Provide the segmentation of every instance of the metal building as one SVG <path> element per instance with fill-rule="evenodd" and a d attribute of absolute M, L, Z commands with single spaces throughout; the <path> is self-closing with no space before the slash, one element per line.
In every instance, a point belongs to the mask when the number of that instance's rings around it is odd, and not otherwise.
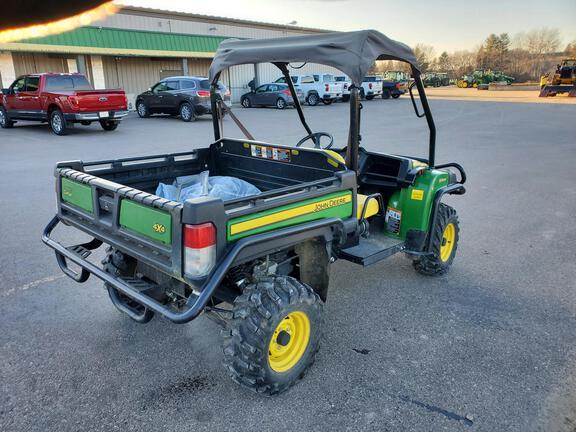
<path fill-rule="evenodd" d="M 220 42 L 228 38 L 272 38 L 326 32 L 323 30 L 193 14 L 126 6 L 116 14 L 100 22 L 62 34 L 26 40 L 15 43 L 0 43 L 0 83 L 6 88 L 20 75 L 29 73 L 50 72 L 80 72 L 85 74 L 96 88 L 124 88 L 132 106 L 136 95 L 144 91 L 160 79 L 168 76 L 179 75 L 206 76 L 212 58 Z M 221 77 L 231 90 L 233 101 L 238 101 L 241 94 L 247 91 L 247 83 L 254 78 L 259 82 L 271 81 L 279 76 L 279 71 L 272 65 L 246 65 L 233 68 Z M 298 69 L 298 73 L 335 71 L 325 66 L 308 64 Z"/>

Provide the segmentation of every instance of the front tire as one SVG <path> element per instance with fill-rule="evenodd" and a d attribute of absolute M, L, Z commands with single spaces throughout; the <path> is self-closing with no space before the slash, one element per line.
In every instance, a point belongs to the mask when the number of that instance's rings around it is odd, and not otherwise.
<path fill-rule="evenodd" d="M 325 105 L 331 105 L 333 102 L 333 100 L 331 99 L 322 99 L 322 103 Z"/>
<path fill-rule="evenodd" d="M 245 108 L 250 108 L 252 105 L 250 99 L 247 97 L 246 97 L 241 100 L 241 105 Z"/>
<path fill-rule="evenodd" d="M 301 379 L 313 363 L 320 344 L 323 315 L 323 304 L 319 297 L 310 287 L 291 277 L 283 276 L 267 276 L 246 287 L 243 293 L 234 302 L 233 317 L 228 328 L 223 334 L 224 365 L 235 382 L 255 392 L 270 395 L 285 391 Z"/>
<path fill-rule="evenodd" d="M 367 97 L 366 95 L 366 100 L 370 101 L 373 100 L 375 96 L 373 95 L 368 95 Z"/>
<path fill-rule="evenodd" d="M 307 96 L 306 102 L 311 106 L 317 106 L 320 100 L 319 96 L 315 93 L 313 93 Z"/>
<path fill-rule="evenodd" d="M 435 276 L 441 275 L 447 272 L 451 266 L 455 257 L 459 240 L 459 221 L 456 211 L 451 207 L 443 203 L 440 203 L 435 224 L 432 231 L 432 255 L 425 255 L 413 261 L 413 265 L 416 271 L 424 275 Z"/>
<path fill-rule="evenodd" d="M 109 120 L 100 120 L 99 122 L 101 126 L 104 131 L 112 131 L 116 130 L 119 125 L 119 121 Z"/>
<path fill-rule="evenodd" d="M 275 105 L 277 107 L 275 108 L 281 109 L 281 110 L 286 108 L 287 104 L 285 100 L 282 98 L 278 98 Z"/>
<path fill-rule="evenodd" d="M 144 102 L 142 101 L 138 101 L 136 105 L 137 110 L 136 108 L 138 114 L 140 118 L 146 118 L 150 117 L 150 113 L 148 108 Z"/>
<path fill-rule="evenodd" d="M 56 135 L 63 136 L 68 134 L 68 125 L 65 118 L 63 114 L 59 109 L 54 109 L 50 114 L 50 122 L 49 122 L 51 129 Z"/>
<path fill-rule="evenodd" d="M 187 122 L 195 121 L 196 120 L 196 116 L 194 112 L 194 110 L 191 104 L 187 102 L 180 104 L 179 113 L 179 115 L 182 121 Z"/>
<path fill-rule="evenodd" d="M 14 124 L 14 122 L 13 121 L 9 119 L 8 115 L 4 107 L 0 107 L 0 127 L 4 129 L 12 128 Z"/>

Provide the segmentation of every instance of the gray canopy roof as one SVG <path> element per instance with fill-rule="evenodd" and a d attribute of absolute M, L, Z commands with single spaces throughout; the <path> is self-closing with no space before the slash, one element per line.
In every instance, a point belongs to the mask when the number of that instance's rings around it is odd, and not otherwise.
<path fill-rule="evenodd" d="M 375 60 L 397 60 L 407 62 L 415 69 L 419 69 L 414 53 L 407 45 L 393 40 L 374 30 L 364 30 L 351 32 L 339 32 L 283 38 L 242 40 L 232 39 L 226 40 L 221 43 L 217 51 L 210 68 L 210 80 L 213 81 L 218 73 L 225 69 L 235 65 L 270 62 L 291 63 L 299 63 L 306 62 L 322 64 L 334 67 L 348 75 L 354 83 L 360 84 L 369 69 Z"/>

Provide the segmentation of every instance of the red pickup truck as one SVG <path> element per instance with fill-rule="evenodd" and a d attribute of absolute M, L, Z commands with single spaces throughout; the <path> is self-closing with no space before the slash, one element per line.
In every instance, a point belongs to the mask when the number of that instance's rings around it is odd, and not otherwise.
<path fill-rule="evenodd" d="M 58 135 L 66 135 L 70 127 L 75 123 L 88 125 L 97 120 L 105 131 L 115 130 L 122 118 L 128 114 L 127 107 L 127 99 L 124 90 L 95 90 L 83 74 L 71 74 L 43 73 L 21 76 L 7 89 L 2 89 L 2 94 L 0 100 L 0 128 L 11 128 L 17 120 L 26 120 L 48 122 L 53 132 Z"/>

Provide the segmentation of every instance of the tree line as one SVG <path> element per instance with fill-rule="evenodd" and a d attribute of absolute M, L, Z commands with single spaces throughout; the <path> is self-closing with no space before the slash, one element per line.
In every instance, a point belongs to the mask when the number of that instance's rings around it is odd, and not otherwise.
<path fill-rule="evenodd" d="M 559 30 L 555 28 L 542 28 L 516 34 L 512 37 L 507 33 L 489 35 L 480 46 L 472 50 L 461 50 L 450 53 L 444 51 L 437 56 L 434 47 L 424 44 L 416 44 L 413 49 L 422 71 L 448 72 L 452 78 L 458 78 L 477 69 L 489 69 L 496 70 L 515 77 L 517 82 L 538 81 L 541 75 L 554 69 L 563 57 L 576 57 L 576 39 L 563 48 Z M 400 62 L 384 61 L 374 66 L 376 71 L 406 69 Z"/>

